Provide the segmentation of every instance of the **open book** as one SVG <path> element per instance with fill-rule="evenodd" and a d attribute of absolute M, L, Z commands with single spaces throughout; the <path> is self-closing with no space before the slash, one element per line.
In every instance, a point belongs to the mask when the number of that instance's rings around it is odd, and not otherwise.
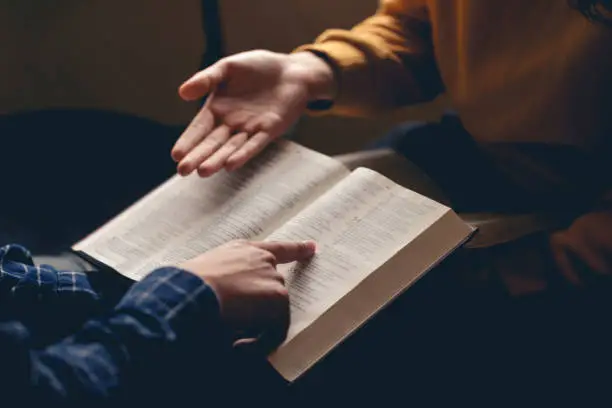
<path fill-rule="evenodd" d="M 375 172 L 363 167 L 350 172 L 337 160 L 287 141 L 282 141 L 272 145 L 245 167 L 234 173 L 221 172 L 209 178 L 174 176 L 95 232 L 74 246 L 74 250 L 102 263 L 133 280 L 138 280 L 159 266 L 176 264 L 233 239 L 317 241 L 317 254 L 307 262 L 278 266 L 286 279 L 291 301 L 291 325 L 285 342 L 268 357 L 275 369 L 289 381 L 295 380 L 383 307 L 469 238 L 474 231 L 450 209 L 400 186 Z"/>

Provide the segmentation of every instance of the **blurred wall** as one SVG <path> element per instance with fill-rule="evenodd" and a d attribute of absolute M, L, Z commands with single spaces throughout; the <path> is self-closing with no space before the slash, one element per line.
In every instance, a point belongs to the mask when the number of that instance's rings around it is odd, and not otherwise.
<path fill-rule="evenodd" d="M 375 12 L 378 0 L 221 0 L 227 51 L 231 53 L 258 48 L 265 48 L 281 52 L 289 52 L 298 45 L 310 42 L 320 33 L 327 28 L 348 28 Z M 333 117 L 316 118 L 306 117 L 302 120 L 297 128 L 295 136 L 298 141 L 329 154 L 334 154 L 359 149 L 365 144 L 382 135 L 398 122 L 413 119 L 437 119 L 444 102 L 437 102 L 395 112 L 386 118 L 366 119 L 353 119 Z"/>
<path fill-rule="evenodd" d="M 77 107 L 114 110 L 173 124 L 188 122 L 195 111 L 195 106 L 180 101 L 176 91 L 182 80 L 198 69 L 204 44 L 200 18 L 199 0 L 166 1 L 160 0 L 0 0 L 0 113 L 47 108 Z"/>
<path fill-rule="evenodd" d="M 35 109 L 75 107 L 112 110 L 145 117 L 169 124 L 186 124 L 191 118 L 197 107 L 181 101 L 176 94 L 178 84 L 198 69 L 205 42 L 200 20 L 200 0 L 53 0 L 0 0 L 0 113 Z M 377 0 L 228 0 L 220 0 L 226 52 L 232 53 L 255 48 L 264 48 L 285 52 L 291 51 L 297 45 L 311 41 L 327 27 L 348 28 L 375 11 Z M 438 114 L 438 104 L 400 111 L 385 118 L 368 119 L 324 118 L 304 118 L 298 126 L 296 136 L 298 141 L 330 154 L 358 149 L 368 141 L 381 135 L 399 121 L 414 118 L 435 118 Z"/>

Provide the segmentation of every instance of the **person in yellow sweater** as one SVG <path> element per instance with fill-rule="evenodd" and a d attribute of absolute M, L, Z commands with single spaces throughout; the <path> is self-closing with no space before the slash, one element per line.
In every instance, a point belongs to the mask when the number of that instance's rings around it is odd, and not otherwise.
<path fill-rule="evenodd" d="M 313 44 L 302 46 L 289 55 L 258 50 L 230 56 L 196 74 L 180 87 L 180 96 L 189 101 L 208 95 L 207 102 L 175 145 L 172 155 L 182 176 L 196 171 L 204 177 L 223 169 L 236 170 L 289 128 L 305 110 L 318 114 L 371 115 L 430 100 L 445 92 L 457 114 L 445 116 L 440 123 L 406 127 L 391 133 L 390 145 L 421 167 L 446 189 L 455 208 L 467 211 L 559 211 L 571 214 L 570 221 L 547 236 L 544 252 L 551 257 L 557 275 L 573 285 L 587 285 L 593 276 L 612 274 L 612 207 L 605 197 L 612 187 L 609 155 L 612 150 L 612 1 L 513 0 L 502 3 L 488 0 L 381 0 L 376 14 L 349 30 L 331 29 L 322 34 Z"/>

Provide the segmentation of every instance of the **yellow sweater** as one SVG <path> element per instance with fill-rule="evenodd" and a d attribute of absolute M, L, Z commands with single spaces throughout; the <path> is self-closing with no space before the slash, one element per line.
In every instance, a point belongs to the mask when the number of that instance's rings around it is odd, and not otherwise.
<path fill-rule="evenodd" d="M 467 129 L 506 174 L 527 189 L 556 196 L 560 192 L 571 198 L 585 199 L 589 206 L 589 192 L 602 196 L 612 185 L 612 26 L 592 21 L 570 6 L 571 0 L 381 0 L 376 14 L 350 30 L 328 30 L 313 44 L 299 48 L 324 53 L 336 68 L 340 88 L 330 112 L 348 115 L 364 115 L 432 99 L 444 91 L 449 97 Z M 512 291 L 522 291 L 541 287 L 542 282 L 516 279 L 516 272 L 528 266 L 538 269 L 537 261 L 527 265 L 519 263 L 519 270 L 510 262 L 500 272 Z M 610 18 L 612 13 L 598 6 L 604 16 Z M 595 188 L 588 188 L 594 180 L 599 180 Z"/>
<path fill-rule="evenodd" d="M 348 115 L 364 115 L 432 99 L 442 92 L 447 93 L 466 128 L 476 140 L 484 142 L 538 142 L 571 145 L 587 151 L 597 151 L 603 134 L 612 132 L 612 27 L 588 19 L 580 12 L 571 7 L 568 0 L 381 0 L 376 14 L 350 30 L 330 30 L 321 35 L 313 45 L 302 46 L 299 50 L 316 50 L 327 55 L 338 69 L 339 93 L 330 112 Z"/>

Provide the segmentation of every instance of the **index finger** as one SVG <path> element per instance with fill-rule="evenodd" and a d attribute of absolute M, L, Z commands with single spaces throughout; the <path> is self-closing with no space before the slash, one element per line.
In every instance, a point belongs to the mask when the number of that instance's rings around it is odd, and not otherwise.
<path fill-rule="evenodd" d="M 308 259 L 314 255 L 316 251 L 316 245 L 313 241 L 293 242 L 288 242 L 270 241 L 268 242 L 260 242 L 252 243 L 254 246 L 272 253 L 279 264 L 297 261 L 302 261 Z"/>
<path fill-rule="evenodd" d="M 581 286 L 582 282 L 579 276 L 576 272 L 573 264 L 569 255 L 564 247 L 559 247 L 558 245 L 551 248 L 552 252 L 553 259 L 556 264 L 558 270 L 565 279 L 570 283 L 577 286 Z"/>
<path fill-rule="evenodd" d="M 172 158 L 177 162 L 179 162 L 205 138 L 214 128 L 215 120 L 212 113 L 206 105 L 197 113 L 197 114 L 179 138 L 173 147 L 171 153 Z"/>

